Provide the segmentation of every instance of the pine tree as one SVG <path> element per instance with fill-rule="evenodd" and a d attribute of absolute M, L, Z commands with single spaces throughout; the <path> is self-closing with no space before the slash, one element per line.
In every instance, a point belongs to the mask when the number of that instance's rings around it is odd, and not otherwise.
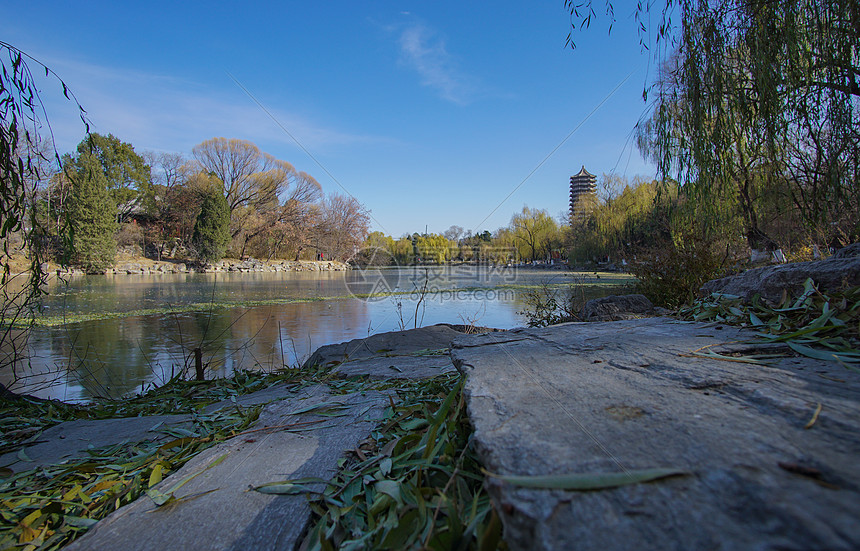
<path fill-rule="evenodd" d="M 96 157 L 90 153 L 82 153 L 78 159 L 76 173 L 71 175 L 73 182 L 73 196 L 68 215 L 70 234 L 72 263 L 82 268 L 88 273 L 102 273 L 113 264 L 116 254 L 116 206 L 107 189 L 107 180 Z"/>
<path fill-rule="evenodd" d="M 230 238 L 230 210 L 226 199 L 221 192 L 212 190 L 205 193 L 201 205 L 201 210 L 196 221 L 192 240 L 197 251 L 197 258 L 204 263 L 219 261 L 223 256 Z"/>

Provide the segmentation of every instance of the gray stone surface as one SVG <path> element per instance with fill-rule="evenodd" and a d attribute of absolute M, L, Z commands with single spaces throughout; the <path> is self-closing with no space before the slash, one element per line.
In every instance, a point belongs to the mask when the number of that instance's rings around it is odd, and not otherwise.
<path fill-rule="evenodd" d="M 160 415 L 150 416 L 95 420 L 78 420 L 61 423 L 47 429 L 37 436 L 34 442 L 23 448 L 23 454 L 12 452 L 0 456 L 0 465 L 18 472 L 31 469 L 41 465 L 54 464 L 70 459 L 86 457 L 87 450 L 124 442 L 165 441 L 176 438 L 162 431 L 168 428 L 191 428 L 190 415 Z M 283 383 L 256 392 L 236 397 L 236 401 L 226 400 L 206 407 L 203 411 L 209 413 L 225 407 L 232 407 L 234 403 L 243 406 L 257 405 L 284 398 L 290 394 L 289 387 Z"/>
<path fill-rule="evenodd" d="M 378 334 L 365 338 L 321 347 L 303 364 L 306 368 L 316 365 L 329 366 L 333 367 L 332 372 L 345 377 L 362 376 L 378 379 L 417 379 L 430 377 L 454 371 L 448 352 L 452 340 L 463 334 L 446 323 L 422 328 Z"/>
<path fill-rule="evenodd" d="M 540 475 L 629 471 L 658 467 L 680 468 L 691 474 L 653 482 L 588 492 L 523 488 L 491 477 L 487 485 L 504 521 L 505 539 L 512 549 L 667 549 L 860 549 L 860 429 L 860 375 L 833 363 L 784 356 L 767 366 L 696 356 L 716 351 L 727 356 L 756 353 L 756 347 L 742 343 L 752 335 L 731 327 L 650 318 L 606 323 L 581 323 L 458 338 L 451 349 L 455 365 L 468 374 L 466 393 L 478 451 L 488 471 L 506 475 Z M 814 424 L 806 429 L 819 405 L 823 406 Z"/>
<path fill-rule="evenodd" d="M 835 259 L 839 259 L 860 257 L 860 243 L 853 243 L 836 251 L 831 258 Z"/>
<path fill-rule="evenodd" d="M 333 372 L 346 377 L 355 376 L 367 376 L 374 379 L 416 379 L 433 377 L 438 375 L 456 371 L 447 352 L 443 354 L 421 355 L 401 355 L 366 358 L 345 362 L 334 368 Z"/>
<path fill-rule="evenodd" d="M 0 466 L 8 467 L 15 472 L 25 471 L 43 465 L 60 463 L 68 459 L 86 457 L 88 448 L 98 448 L 123 442 L 162 441 L 176 438 L 158 430 L 166 428 L 190 428 L 187 415 L 161 415 L 155 416 L 97 420 L 78 420 L 61 423 L 45 430 L 37 436 L 35 441 L 22 449 L 23 453 L 11 452 L 0 456 Z M 21 456 L 26 457 L 29 461 L 22 460 Z"/>
<path fill-rule="evenodd" d="M 586 301 L 581 313 L 581 319 L 585 321 L 615 321 L 625 319 L 635 319 L 654 312 L 654 306 L 648 298 L 641 294 L 629 294 L 627 295 L 611 295 Z"/>
<path fill-rule="evenodd" d="M 377 334 L 361 339 L 356 339 L 346 342 L 324 346 L 318 349 L 304 364 L 305 369 L 314 365 L 333 366 L 343 362 L 369 358 L 402 355 L 410 355 L 421 351 L 446 349 L 450 347 L 451 340 L 463 334 L 446 325 L 435 325 L 422 328 Z"/>
<path fill-rule="evenodd" d="M 279 400 L 292 395 L 292 385 L 285 383 L 279 383 L 252 393 L 236 396 L 235 400 L 224 400 L 210 405 L 203 409 L 203 411 L 209 413 L 225 407 L 229 407 L 235 404 L 244 407 L 268 403 L 277 400 Z"/>
<path fill-rule="evenodd" d="M 71 550 L 82 550 L 293 549 L 310 519 L 308 502 L 305 496 L 275 496 L 252 491 L 249 487 L 291 478 L 318 477 L 328 480 L 336 473 L 338 459 L 368 436 L 388 402 L 387 396 L 377 392 L 332 396 L 327 388 L 317 386 L 294 397 L 267 405 L 253 428 L 273 427 L 271 431 L 259 431 L 237 436 L 198 455 L 177 472 L 156 486 L 157 490 L 166 491 L 185 477 L 200 473 L 175 493 L 180 502 L 159 508 L 146 495 L 117 511 L 98 523 L 84 536 L 65 548 Z M 295 414 L 315 405 L 332 406 L 345 415 L 336 417 L 321 416 L 313 412 Z M 287 432 L 285 425 L 307 421 L 323 421 L 297 432 Z"/>
<path fill-rule="evenodd" d="M 853 245 L 841 250 L 832 257 L 824 260 L 795 263 L 751 269 L 740 274 L 707 282 L 701 289 L 701 293 L 705 295 L 716 292 L 741 296 L 746 300 L 750 300 L 757 294 L 771 303 L 777 304 L 781 301 L 784 291 L 791 295 L 796 296 L 802 291 L 805 281 L 811 277 L 822 292 L 837 290 L 845 286 L 860 286 L 860 258 L 857 254 L 858 247 Z"/>

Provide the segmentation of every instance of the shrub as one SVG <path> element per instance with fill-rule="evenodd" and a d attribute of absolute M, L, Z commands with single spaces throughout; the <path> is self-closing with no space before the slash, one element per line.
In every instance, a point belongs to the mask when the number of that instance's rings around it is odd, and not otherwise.
<path fill-rule="evenodd" d="M 542 284 L 539 288 L 528 290 L 525 294 L 524 300 L 527 309 L 518 313 L 525 316 L 529 327 L 542 327 L 574 321 L 582 321 L 579 315 L 587 299 L 584 288 L 578 281 L 566 286 L 552 286 L 548 284 Z"/>
<path fill-rule="evenodd" d="M 646 296 L 656 305 L 673 308 L 692 302 L 696 297 L 701 286 L 707 281 L 727 275 L 728 253 L 719 254 L 708 244 L 701 242 L 689 242 L 684 244 L 670 245 L 661 249 L 637 254 L 637 261 L 631 264 L 630 270 L 637 278 L 636 290 Z"/>

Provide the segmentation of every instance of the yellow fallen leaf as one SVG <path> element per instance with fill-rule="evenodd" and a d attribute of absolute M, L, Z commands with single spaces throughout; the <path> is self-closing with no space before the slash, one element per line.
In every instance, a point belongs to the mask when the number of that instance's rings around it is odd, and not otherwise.
<path fill-rule="evenodd" d="M 76 494 L 82 490 L 81 484 L 76 485 L 70 490 L 64 494 L 62 500 L 65 501 L 72 501 L 75 497 Z"/>
<path fill-rule="evenodd" d="M 818 403 L 817 407 L 812 417 L 808 423 L 804 427 L 805 429 L 809 429 L 816 423 L 821 412 L 823 408 L 823 404 Z"/>
<path fill-rule="evenodd" d="M 149 488 L 153 487 L 160 482 L 161 482 L 163 473 L 163 465 L 159 462 L 153 469 L 150 475 L 149 480 Z"/>
<path fill-rule="evenodd" d="M 110 488 L 118 484 L 121 484 L 121 481 L 117 480 L 106 480 L 99 482 L 89 489 L 87 492 L 88 495 Z"/>
<path fill-rule="evenodd" d="M 24 518 L 20 523 L 25 526 L 30 526 L 37 519 L 42 515 L 41 510 L 36 510 L 31 513 Z"/>

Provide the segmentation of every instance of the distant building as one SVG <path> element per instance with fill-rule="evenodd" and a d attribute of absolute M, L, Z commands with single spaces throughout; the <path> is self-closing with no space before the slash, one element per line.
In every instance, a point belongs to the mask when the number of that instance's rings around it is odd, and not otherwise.
<path fill-rule="evenodd" d="M 570 178 L 570 217 L 571 225 L 582 221 L 589 215 L 596 205 L 596 176 L 588 172 L 583 165 L 580 172 Z"/>

